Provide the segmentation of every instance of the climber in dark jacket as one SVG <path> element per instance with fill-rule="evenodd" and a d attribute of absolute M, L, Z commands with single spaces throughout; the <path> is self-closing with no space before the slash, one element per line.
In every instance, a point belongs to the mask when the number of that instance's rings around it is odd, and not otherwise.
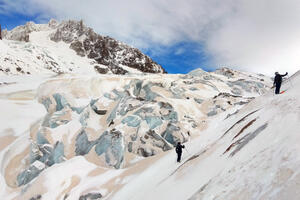
<path fill-rule="evenodd" d="M 287 75 L 288 75 L 288 72 L 286 72 L 286 74 L 282 75 L 277 72 L 275 72 L 275 76 L 273 86 L 277 87 L 276 88 L 275 90 L 275 94 L 279 94 L 280 93 L 280 89 L 282 81 L 282 77 L 286 76 Z"/>
<path fill-rule="evenodd" d="M 182 149 L 182 148 L 186 148 L 184 147 L 186 146 L 182 145 L 181 144 L 179 141 L 176 147 L 177 158 L 177 162 L 180 162 L 181 161 Z"/>

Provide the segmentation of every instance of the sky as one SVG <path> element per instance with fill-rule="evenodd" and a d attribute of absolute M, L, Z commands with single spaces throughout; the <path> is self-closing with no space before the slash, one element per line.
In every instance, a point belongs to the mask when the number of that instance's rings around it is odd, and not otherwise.
<path fill-rule="evenodd" d="M 81 20 L 101 35 L 108 35 L 140 49 L 160 64 L 170 73 L 186 73 L 199 67 L 210 72 L 221 67 L 227 67 L 239 70 L 273 75 L 275 71 L 282 73 L 287 72 L 292 73 L 300 70 L 300 0 L 294 0 L 170 0 L 55 0 L 0 0 L 0 22 L 3 28 L 11 29 L 30 20 L 39 23 L 47 23 L 51 17 L 59 21 L 72 19 Z"/>

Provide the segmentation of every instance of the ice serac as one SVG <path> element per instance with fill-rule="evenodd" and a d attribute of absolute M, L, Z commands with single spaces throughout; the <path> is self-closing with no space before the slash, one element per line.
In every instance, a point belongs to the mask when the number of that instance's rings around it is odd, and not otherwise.
<path fill-rule="evenodd" d="M 48 112 L 37 134 L 37 141 L 41 144 L 47 144 L 51 142 L 52 148 L 58 138 L 62 138 L 65 136 L 54 137 L 56 129 L 61 129 L 73 136 L 74 143 L 65 143 L 64 149 L 68 152 L 72 151 L 72 156 L 89 156 L 96 153 L 104 166 L 111 166 L 117 168 L 128 164 L 124 158 L 128 151 L 136 156 L 149 157 L 170 149 L 179 141 L 183 142 L 188 140 L 188 132 L 206 126 L 199 123 L 199 119 L 205 122 L 214 117 L 231 109 L 236 109 L 254 99 L 248 95 L 255 96 L 265 92 L 268 86 L 255 78 L 237 75 L 230 78 L 220 76 L 213 72 L 209 73 L 203 71 L 206 77 L 196 74 L 179 77 L 175 82 L 173 78 L 161 79 L 161 75 L 151 75 L 151 78 L 139 76 L 132 77 L 106 76 L 95 78 L 91 78 L 87 81 L 83 78 L 74 78 L 66 84 L 64 78 L 54 81 L 46 82 L 40 89 L 44 93 L 39 96 L 39 100 L 45 107 Z M 99 88 L 82 94 L 77 93 L 77 88 L 84 83 L 86 88 Z M 194 111 L 186 112 L 186 100 L 201 112 Z M 117 85 L 109 90 L 101 91 L 108 81 Z M 236 95 L 231 91 L 234 87 L 238 88 L 245 97 Z M 244 85 L 231 83 L 239 80 L 240 77 L 248 80 Z M 53 88 L 60 84 L 60 89 L 52 93 Z M 82 98 L 87 98 L 84 104 L 78 104 Z M 72 129 L 73 123 L 77 124 L 77 129 Z M 192 91 L 188 88 L 198 88 Z M 266 77 L 266 84 L 270 83 Z"/>
<path fill-rule="evenodd" d="M 154 74 L 117 75 L 109 74 L 95 76 L 62 74 L 54 77 L 48 76 L 44 82 L 34 89 L 36 98 L 31 101 L 38 101 L 45 112 L 33 123 L 28 123 L 21 133 L 22 137 L 0 151 L 1 183 L 5 185 L 4 189 L 0 189 L 0 195 L 12 194 L 10 199 L 19 197 L 25 199 L 40 197 L 44 199 L 89 199 L 94 198 L 117 199 L 132 199 L 126 191 L 131 191 L 130 187 L 138 187 L 138 191 L 132 195 L 137 198 L 160 199 L 156 194 L 166 195 L 164 199 L 169 199 L 164 190 L 168 191 L 167 185 L 173 185 L 173 177 L 180 178 L 187 177 L 181 172 L 190 170 L 185 168 L 195 161 L 202 163 L 201 159 L 210 158 L 210 148 L 220 147 L 216 157 L 222 159 L 236 159 L 258 138 L 264 135 L 265 131 L 272 127 L 272 122 L 262 121 L 262 109 L 256 107 L 247 112 L 243 110 L 245 105 L 251 105 L 255 98 L 268 92 L 272 83 L 271 79 L 267 77 L 230 70 L 231 74 L 215 72 L 206 72 L 202 70 L 197 70 L 186 75 Z M 176 165 L 174 147 L 179 141 L 183 143 L 196 141 L 194 144 L 188 143 L 183 155 L 183 163 Z M 14 105 L 22 106 L 25 100 L 21 100 L 16 104 L 15 97 L 22 97 L 21 93 L 1 94 L 4 99 L 3 105 L 12 100 Z M 190 197 L 203 187 L 204 175 L 196 181 L 202 181 L 186 196 Z M 224 123 L 226 128 L 220 135 L 219 128 L 207 133 L 211 127 L 215 128 Z M 213 142 L 220 138 L 220 144 L 214 146 Z M 13 84 L 4 84 L 3 87 L 13 88 Z M 7 140 L 5 134 L 9 132 L 7 127 L 4 132 L 4 140 Z M 23 122 L 25 118 L 19 118 L 15 123 Z M 21 78 L 30 80 L 33 76 L 26 76 Z M 205 169 L 215 169 L 210 166 L 205 166 Z M 181 197 L 182 193 L 172 191 Z M 122 198 L 113 198 L 118 194 Z M 17 81 L 22 76 L 16 76 Z M 141 183 L 140 178 L 146 180 Z M 140 193 L 147 193 L 146 197 Z M 202 139 L 207 142 L 204 145 Z M 205 189 L 209 189 L 209 183 Z M 238 89 L 239 95 L 235 94 Z"/>

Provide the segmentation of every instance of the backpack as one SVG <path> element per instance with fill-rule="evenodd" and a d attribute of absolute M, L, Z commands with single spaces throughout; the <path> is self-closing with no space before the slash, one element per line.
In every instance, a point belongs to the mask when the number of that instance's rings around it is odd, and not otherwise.
<path fill-rule="evenodd" d="M 180 149 L 179 146 L 176 146 L 175 150 L 177 154 L 178 152 L 179 154 Z"/>

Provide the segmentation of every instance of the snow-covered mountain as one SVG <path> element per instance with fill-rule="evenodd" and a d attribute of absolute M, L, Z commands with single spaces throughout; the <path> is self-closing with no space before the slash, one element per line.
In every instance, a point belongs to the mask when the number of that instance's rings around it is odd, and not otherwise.
<path fill-rule="evenodd" d="M 9 200 L 51 200 L 55 199 L 66 200 L 110 199 L 115 200 L 165 199 L 192 200 L 231 200 L 235 199 L 252 200 L 281 199 L 298 200 L 300 179 L 298 167 L 300 163 L 299 154 L 300 102 L 299 97 L 300 71 L 284 82 L 282 88 L 285 92 L 280 95 L 274 95 L 271 89 L 272 79 L 263 75 L 237 71 L 227 68 L 221 68 L 212 73 L 197 69 L 187 74 L 164 74 L 164 69 L 139 51 L 109 37 L 100 36 L 81 22 L 67 21 L 60 23 L 52 20 L 47 24 L 28 23 L 13 30 L 2 32 L 5 39 L 0 41 L 0 199 Z M 177 163 L 174 147 L 179 141 L 185 144 L 182 163 Z"/>
<path fill-rule="evenodd" d="M 0 199 L 100 199 L 168 199 L 168 195 L 174 199 L 187 199 L 196 195 L 207 182 L 198 179 L 199 174 L 205 174 L 214 181 L 223 165 L 231 164 L 234 150 L 240 148 L 241 141 L 235 143 L 226 153 L 211 157 L 208 161 L 201 164 L 202 160 L 210 154 L 218 153 L 239 139 L 238 135 L 232 143 L 227 141 L 234 131 L 245 126 L 244 122 L 234 126 L 221 138 L 221 133 L 248 112 L 244 106 L 255 106 L 249 108 L 253 114 L 257 119 L 252 122 L 255 127 L 259 125 L 259 116 L 264 110 L 264 105 L 269 105 L 271 100 L 276 98 L 269 94 L 265 96 L 266 101 L 259 105 L 253 105 L 253 99 L 268 92 L 272 84 L 271 79 L 265 76 L 235 71 L 227 68 L 223 68 L 214 72 L 206 72 L 200 69 L 193 71 L 186 75 L 150 74 L 130 74 L 121 76 L 110 74 L 93 76 L 81 74 L 39 75 L 1 76 L 0 99 L 1 114 L 0 119 L 2 125 L 0 131 L 0 185 Z M 186 143 L 188 153 L 184 154 L 183 164 L 176 164 L 173 147 L 179 141 Z M 181 177 L 187 168 L 191 176 Z M 187 183 L 194 183 L 193 188 Z M 258 107 L 262 110 L 254 112 Z M 186 186 L 180 185 L 187 182 Z M 244 136 L 241 132 L 240 137 Z"/>
<path fill-rule="evenodd" d="M 4 30 L 2 33 L 4 40 L 0 40 L 0 74 L 12 75 L 23 74 L 33 74 L 50 73 L 54 74 L 61 73 L 100 74 L 112 73 L 115 74 L 138 73 L 165 73 L 164 69 L 150 58 L 137 49 L 129 46 L 108 36 L 104 37 L 96 33 L 90 28 L 85 26 L 82 21 L 64 21 L 59 23 L 52 19 L 48 24 L 37 24 L 30 22 L 23 26 L 19 26 L 10 31 Z"/>

